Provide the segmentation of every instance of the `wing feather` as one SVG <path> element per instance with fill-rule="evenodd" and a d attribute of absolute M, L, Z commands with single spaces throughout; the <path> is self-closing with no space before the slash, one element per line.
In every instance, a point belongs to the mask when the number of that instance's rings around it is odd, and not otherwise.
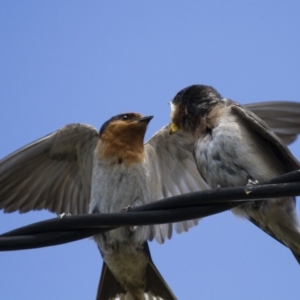
<path fill-rule="evenodd" d="M 267 102 L 263 102 L 245 105 L 246 108 L 256 114 L 260 118 L 264 120 L 285 144 L 289 144 L 296 140 L 297 136 L 300 132 L 300 103 L 288 101 L 271 101 Z"/>
<path fill-rule="evenodd" d="M 24 147 L 8 156 L 0 161 L 0 208 L 8 212 L 16 211 L 25 212 L 32 210 L 48 209 L 49 211 L 57 213 L 69 212 L 72 214 L 78 214 L 87 213 L 89 204 L 93 153 L 98 137 L 98 133 L 96 129 L 88 125 L 82 124 L 72 124 L 66 126 L 59 130 Z"/>
<path fill-rule="evenodd" d="M 277 156 L 281 158 L 281 161 L 285 164 L 287 172 L 294 170 L 299 169 L 300 165 L 298 161 L 292 154 L 284 143 L 272 130 L 267 124 L 266 122 L 259 118 L 256 114 L 237 103 L 227 99 L 226 101 L 226 105 L 231 106 L 232 112 L 240 116 L 245 123 L 249 126 L 257 133 L 269 142 L 269 144 L 273 149 Z"/>
<path fill-rule="evenodd" d="M 151 179 L 150 188 L 153 200 L 159 200 L 164 198 L 181 194 L 191 192 L 207 189 L 208 186 L 199 174 L 193 156 L 193 137 L 183 132 L 179 131 L 175 134 L 170 135 L 170 127 L 167 125 L 157 132 L 145 145 L 146 155 Z M 156 240 L 161 243 L 166 239 L 172 237 L 172 228 L 171 224 L 162 224 L 160 225 L 156 225 L 155 234 Z M 181 232 L 186 231 L 197 223 L 197 221 L 186 221 L 173 224 L 176 232 Z"/>

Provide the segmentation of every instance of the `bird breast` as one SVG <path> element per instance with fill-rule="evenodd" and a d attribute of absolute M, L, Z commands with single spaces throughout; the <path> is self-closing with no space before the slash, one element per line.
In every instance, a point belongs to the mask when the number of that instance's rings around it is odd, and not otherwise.
<path fill-rule="evenodd" d="M 142 205 L 148 203 L 150 200 L 149 183 L 149 175 L 145 163 L 138 163 L 128 166 L 122 163 L 115 163 L 106 160 L 104 161 L 98 160 L 97 155 L 94 156 L 92 179 L 91 196 L 90 207 L 89 211 L 91 213 L 96 211 L 100 213 L 118 213 L 125 209 L 129 206 L 133 207 Z M 113 230 L 114 234 L 117 234 L 112 239 L 116 239 L 120 241 L 126 238 L 121 230 Z M 144 236 L 145 233 L 138 231 L 136 235 L 139 240 L 139 236 Z M 146 238 L 142 238 L 143 242 Z"/>
<path fill-rule="evenodd" d="M 100 161 L 94 157 L 92 180 L 91 203 L 90 212 L 93 208 L 97 207 L 100 213 L 115 213 L 120 211 L 127 206 L 137 205 L 139 204 L 134 202 L 140 202 L 140 204 L 144 204 L 148 202 L 150 198 L 148 185 L 149 175 L 144 163 L 137 163 L 130 166 L 127 166 L 122 163 L 111 163 L 104 161 Z"/>
<path fill-rule="evenodd" d="M 268 144 L 257 133 L 252 130 L 237 116 L 231 115 L 227 113 L 218 118 L 211 128 L 205 135 L 196 139 L 194 151 L 198 169 L 201 174 L 207 182 L 212 188 L 239 186 L 246 185 L 249 179 L 261 182 L 265 181 L 279 174 L 281 171 L 274 166 L 274 161 L 278 160 L 269 148 Z"/>

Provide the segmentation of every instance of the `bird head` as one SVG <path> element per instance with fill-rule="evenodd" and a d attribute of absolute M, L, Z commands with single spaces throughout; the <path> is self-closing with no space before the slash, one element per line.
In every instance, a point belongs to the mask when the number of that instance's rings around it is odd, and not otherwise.
<path fill-rule="evenodd" d="M 201 85 L 192 85 L 180 91 L 176 95 L 170 103 L 171 107 L 171 119 L 170 134 L 175 133 L 178 129 L 182 129 L 187 131 L 194 132 L 197 126 L 203 117 L 207 115 L 214 105 L 218 103 L 222 98 L 220 94 L 213 88 L 209 86 Z"/>
<path fill-rule="evenodd" d="M 130 138 L 132 135 L 135 136 L 144 138 L 148 124 L 153 117 L 154 116 L 148 116 L 144 117 L 137 113 L 126 113 L 120 114 L 115 116 L 111 118 L 103 124 L 99 132 L 99 138 L 107 139 L 107 135 L 112 136 L 115 138 Z"/>
<path fill-rule="evenodd" d="M 133 157 L 139 153 L 144 153 L 144 138 L 147 128 L 148 124 L 153 117 L 154 116 L 143 116 L 137 113 L 123 113 L 115 116 L 111 118 L 103 124 L 99 132 L 99 139 L 98 158 L 104 158 L 125 157 L 129 157 L 127 153 L 130 153 L 130 157 Z"/>

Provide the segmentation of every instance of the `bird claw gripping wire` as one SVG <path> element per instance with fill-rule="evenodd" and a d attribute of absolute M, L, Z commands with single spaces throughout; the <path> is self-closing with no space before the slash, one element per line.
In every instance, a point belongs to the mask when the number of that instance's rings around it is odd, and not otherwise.
<path fill-rule="evenodd" d="M 125 206 L 127 207 L 122 208 L 121 212 L 130 212 L 128 211 L 133 210 L 131 209 L 137 206 L 133 204 L 131 207 L 131 205 Z M 130 233 L 131 232 L 132 232 L 136 231 L 137 227 L 138 226 L 129 226 Z"/>
<path fill-rule="evenodd" d="M 71 214 L 69 213 L 61 213 L 63 214 L 59 214 L 59 218 L 61 219 L 71 216 Z"/>

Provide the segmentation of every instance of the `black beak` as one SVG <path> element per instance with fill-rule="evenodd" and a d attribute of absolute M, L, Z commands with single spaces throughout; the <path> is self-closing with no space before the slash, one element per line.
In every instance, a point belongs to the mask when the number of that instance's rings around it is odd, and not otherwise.
<path fill-rule="evenodd" d="M 147 124 L 148 124 L 153 117 L 154 116 L 147 116 L 145 117 L 139 118 L 138 120 L 139 122 L 143 122 Z"/>

